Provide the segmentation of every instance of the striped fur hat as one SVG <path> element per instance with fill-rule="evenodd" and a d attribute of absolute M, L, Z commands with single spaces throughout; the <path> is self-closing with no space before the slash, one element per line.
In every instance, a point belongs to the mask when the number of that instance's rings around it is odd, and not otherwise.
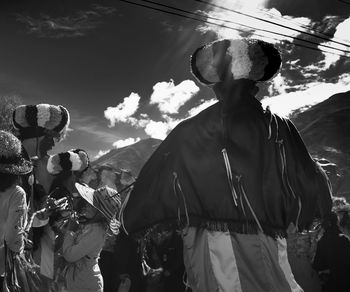
<path fill-rule="evenodd" d="M 197 49 L 191 57 L 191 70 L 193 75 L 202 83 L 206 85 L 213 85 L 221 81 L 228 67 L 231 66 L 231 71 L 234 80 L 243 79 L 247 79 L 255 81 L 265 81 L 271 79 L 279 70 L 281 63 L 281 57 L 279 51 L 271 44 L 260 40 L 252 39 L 223 39 L 208 44 Z"/>
<path fill-rule="evenodd" d="M 101 187 L 95 190 L 87 186 L 83 185 L 79 183 L 75 183 L 75 187 L 82 198 L 86 200 L 89 204 L 96 208 L 107 220 L 112 231 L 119 229 L 120 223 L 116 218 L 120 210 L 121 206 L 121 201 L 119 193 L 115 190 L 107 186 Z"/>
<path fill-rule="evenodd" d="M 35 105 L 21 105 L 16 108 L 13 113 L 13 124 L 16 130 L 18 135 L 21 139 L 25 139 L 44 136 L 51 136 L 57 138 L 60 142 L 65 136 L 70 122 L 70 118 L 68 110 L 62 106 L 58 105 L 40 104 Z"/>
<path fill-rule="evenodd" d="M 55 175 L 62 173 L 60 172 L 72 171 L 83 172 L 89 167 L 90 163 L 88 155 L 85 150 L 79 149 L 73 149 L 66 152 L 56 154 L 49 157 L 47 164 L 47 169 L 50 174 Z"/>

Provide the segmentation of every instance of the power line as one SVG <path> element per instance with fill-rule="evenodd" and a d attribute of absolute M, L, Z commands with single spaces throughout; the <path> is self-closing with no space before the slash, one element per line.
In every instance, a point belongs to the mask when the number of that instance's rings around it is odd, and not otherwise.
<path fill-rule="evenodd" d="M 324 40 L 330 42 L 332 42 L 348 47 L 350 46 L 347 44 L 332 40 L 331 39 L 320 36 L 315 35 L 311 33 L 289 27 L 285 25 L 279 24 L 272 21 L 255 16 L 239 11 L 215 4 L 208 2 L 204 0 L 193 0 L 202 3 L 218 8 L 238 14 L 268 23 L 282 27 L 291 30 L 301 33 Z M 341 1 L 343 0 L 339 0 L 337 1 Z M 346 52 L 348 51 L 343 51 Z"/>
<path fill-rule="evenodd" d="M 246 34 L 246 30 L 240 29 L 209 21 L 203 19 L 199 19 L 191 16 L 185 15 L 179 13 L 158 8 L 139 3 L 134 2 L 127 0 L 119 0 L 119 1 L 153 10 L 166 13 L 172 15 L 178 16 L 189 19 L 204 23 L 206 23 L 238 31 Z M 143 0 L 141 1 L 154 4 L 160 6 L 167 7 L 167 8 L 179 11 L 189 14 L 195 15 L 201 17 L 205 17 L 192 12 L 169 6 L 155 2 L 147 0 Z M 296 43 L 291 43 L 295 46 L 306 48 L 313 50 L 332 54 L 337 55 L 341 57 L 348 57 L 348 56 L 334 52 L 326 51 L 320 49 L 316 47 L 311 47 Z M 294 37 L 279 33 L 260 29 L 252 28 L 256 30 L 260 30 L 274 34 L 280 35 L 297 40 L 304 42 L 320 45 L 320 44 L 310 41 L 299 38 Z M 280 41 L 282 40 L 275 38 L 264 35 L 255 34 L 258 36 L 275 40 Z M 322 46 L 329 48 L 333 50 L 339 50 L 346 53 L 348 52 L 343 50 L 324 45 Z M 230 22 L 222 19 L 218 19 L 221 21 Z M 247 27 L 246 25 L 238 24 L 238 25 Z M 218 18 L 213 18 L 216 19 Z"/>
<path fill-rule="evenodd" d="M 271 33 L 277 35 L 285 37 L 292 38 L 295 40 L 297 40 L 309 43 L 327 48 L 331 48 L 330 49 L 339 51 L 344 53 L 348 53 L 348 51 L 337 48 L 335 48 L 331 46 L 307 40 L 297 37 L 292 37 L 286 34 L 275 32 L 269 30 L 256 28 L 251 26 L 232 21 L 209 16 L 204 16 L 210 19 L 222 21 L 245 27 L 263 32 Z M 203 16 L 196 14 L 196 13 L 185 10 L 171 6 L 163 4 L 149 0 L 141 0 L 141 1 L 149 3 L 177 11 L 186 13 L 192 15 L 203 17 Z M 332 40 L 327 39 L 330 41 Z"/>
<path fill-rule="evenodd" d="M 322 32 L 316 29 L 311 27 L 311 25 L 306 25 L 297 21 L 284 18 L 283 16 L 279 16 L 273 13 L 266 11 L 265 10 L 260 8 L 259 11 L 264 14 L 275 19 L 275 20 L 282 21 L 293 24 L 297 25 L 300 29 L 301 28 L 305 29 L 312 33 L 316 34 L 316 33 L 324 36 L 328 38 L 332 38 L 332 41 L 334 42 L 333 40 L 338 40 L 343 41 L 348 45 L 350 45 L 350 43 L 346 40 L 334 37 L 330 34 Z M 350 4 L 350 2 L 347 3 Z M 339 1 L 341 0 L 337 0 Z"/>
<path fill-rule="evenodd" d="M 283 21 L 288 23 L 297 25 L 300 29 L 301 28 L 308 30 L 312 33 L 316 34 L 316 33 L 324 36 L 328 38 L 331 38 L 340 40 L 345 41 L 345 40 L 337 38 L 333 38 L 333 35 L 325 33 L 313 28 L 309 25 L 306 25 L 297 21 L 287 19 L 282 16 L 279 16 L 274 14 L 270 12 L 264 11 L 263 9 L 259 9 L 262 13 L 279 21 Z"/>

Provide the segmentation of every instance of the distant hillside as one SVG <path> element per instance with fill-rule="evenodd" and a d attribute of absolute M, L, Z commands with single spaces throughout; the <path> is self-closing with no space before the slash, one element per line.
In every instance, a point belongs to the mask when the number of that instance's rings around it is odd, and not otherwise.
<path fill-rule="evenodd" d="M 142 140 L 132 145 L 128 146 L 118 149 L 112 149 L 107 153 L 91 163 L 93 167 L 96 167 L 107 164 L 110 164 L 120 169 L 120 168 L 127 169 L 131 170 L 133 175 L 137 176 L 143 165 L 158 146 L 161 142 L 161 140 L 151 138 Z"/>
<path fill-rule="evenodd" d="M 323 157 L 337 164 L 341 168 L 346 168 L 350 166 L 350 91 L 342 93 L 336 94 L 324 101 L 299 114 L 295 114 L 291 118 L 300 132 L 311 154 L 315 155 L 319 157 Z"/>
<path fill-rule="evenodd" d="M 326 100 L 316 105 L 301 113 L 295 113 L 291 118 L 294 123 L 299 130 L 301 135 L 311 154 L 316 157 L 320 158 L 324 158 L 337 165 L 337 175 L 331 176 L 334 193 L 345 196 L 350 200 L 350 91 L 347 92 L 339 93 L 332 96 Z"/>

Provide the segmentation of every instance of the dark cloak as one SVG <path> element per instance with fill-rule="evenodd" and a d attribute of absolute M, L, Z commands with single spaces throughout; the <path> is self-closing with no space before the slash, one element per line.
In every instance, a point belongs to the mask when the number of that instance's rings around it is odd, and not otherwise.
<path fill-rule="evenodd" d="M 274 237 L 285 236 L 288 225 L 292 222 L 298 226 L 299 230 L 307 229 L 315 217 L 330 213 L 331 197 L 329 183 L 325 174 L 310 156 L 297 130 L 290 120 L 281 118 L 262 108 L 260 102 L 252 98 L 244 101 L 224 113 L 222 102 L 218 102 L 195 116 L 180 123 L 160 145 L 143 167 L 132 191 L 122 210 L 121 218 L 126 231 L 133 234 L 147 229 L 155 225 L 176 222 L 181 226 L 194 226 L 221 231 L 232 231 L 242 233 L 255 233 L 259 230 Z"/>

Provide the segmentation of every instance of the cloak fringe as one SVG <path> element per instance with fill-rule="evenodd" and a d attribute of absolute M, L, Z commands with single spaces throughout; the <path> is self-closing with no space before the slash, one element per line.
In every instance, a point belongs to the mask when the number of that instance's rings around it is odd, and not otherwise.
<path fill-rule="evenodd" d="M 254 220 L 230 221 L 210 220 L 189 215 L 189 223 L 186 218 L 181 218 L 180 224 L 178 218 L 174 218 L 165 222 L 158 223 L 153 226 L 143 230 L 130 235 L 138 241 L 147 242 L 149 241 L 152 235 L 166 231 L 172 230 L 176 231 L 180 233 L 188 227 L 203 228 L 210 231 L 214 231 L 235 233 L 244 234 L 257 234 L 260 232 L 260 228 Z M 275 239 L 280 238 L 287 238 L 287 233 L 286 229 L 281 227 L 273 226 L 260 222 L 262 229 L 264 234 L 271 237 Z"/>

